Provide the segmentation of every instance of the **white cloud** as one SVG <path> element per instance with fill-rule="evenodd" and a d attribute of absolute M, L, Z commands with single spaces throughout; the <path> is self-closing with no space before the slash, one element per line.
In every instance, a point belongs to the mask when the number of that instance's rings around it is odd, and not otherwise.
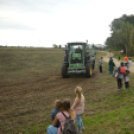
<path fill-rule="evenodd" d="M 53 43 L 60 44 L 64 44 L 71 41 L 84 41 L 88 38 L 89 43 L 102 44 L 104 43 L 105 39 L 109 36 L 110 32 L 109 24 L 111 23 L 114 18 L 118 18 L 125 14 L 129 14 L 127 15 L 133 14 L 133 1 L 131 0 L 129 2 L 125 0 L 126 1 L 117 0 L 119 1 L 111 0 L 69 0 L 65 1 L 61 0 L 21 0 L 0 0 L 0 30 L 0 38 L 1 36 L 0 44 L 14 45 L 35 46 L 52 46 Z"/>

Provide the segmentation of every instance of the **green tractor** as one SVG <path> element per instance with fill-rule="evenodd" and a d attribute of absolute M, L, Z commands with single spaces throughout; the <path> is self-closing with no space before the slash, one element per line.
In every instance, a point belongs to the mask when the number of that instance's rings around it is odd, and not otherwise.
<path fill-rule="evenodd" d="M 70 43 L 67 43 L 67 44 L 65 48 L 66 49 L 63 49 L 65 52 L 64 60 L 61 71 L 62 72 L 62 76 L 63 78 L 67 78 L 72 74 L 80 74 L 84 73 L 87 78 L 91 77 L 93 73 L 92 69 L 92 65 L 94 64 L 90 58 L 91 56 L 95 56 L 96 55 L 95 48 L 95 47 L 86 43 L 80 42 L 74 42 Z"/>

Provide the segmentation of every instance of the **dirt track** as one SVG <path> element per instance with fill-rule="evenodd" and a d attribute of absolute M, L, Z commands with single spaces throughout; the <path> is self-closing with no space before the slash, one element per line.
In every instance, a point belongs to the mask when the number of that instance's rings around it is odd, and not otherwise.
<path fill-rule="evenodd" d="M 109 62 L 109 58 L 112 57 L 113 57 L 113 53 L 109 52 L 104 52 L 108 54 L 107 55 L 103 57 L 105 58 L 103 60 L 108 63 Z M 116 66 L 119 66 L 121 61 L 120 59 L 120 61 L 115 58 L 113 58 L 113 60 Z M 134 73 L 134 64 L 132 62 L 130 69 L 131 72 Z"/>

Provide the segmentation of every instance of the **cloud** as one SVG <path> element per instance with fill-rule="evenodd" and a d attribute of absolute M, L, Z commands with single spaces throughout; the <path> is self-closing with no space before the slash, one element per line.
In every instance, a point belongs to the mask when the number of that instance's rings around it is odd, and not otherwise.
<path fill-rule="evenodd" d="M 0 9 L 2 9 L 6 11 L 9 10 L 21 12 L 41 12 L 48 13 L 52 13 L 54 9 L 58 3 L 59 2 L 57 2 L 54 0 L 49 1 L 47 0 L 0 0 Z M 60 3 L 61 0 L 59 0 Z"/>
<path fill-rule="evenodd" d="M 70 7 L 80 6 L 85 5 L 85 1 L 86 2 L 89 0 L 84 0 L 84 3 L 83 0 L 0 0 L 0 10 L 10 11 L 25 12 L 40 12 L 47 13 L 49 14 L 54 13 L 60 10 L 60 9 L 63 10 L 69 10 Z M 90 4 L 92 3 L 90 2 L 89 2 Z"/>
<path fill-rule="evenodd" d="M 2 18 L 1 16 L 0 21 L 0 29 L 5 29 L 5 30 L 9 29 L 18 30 L 26 30 L 31 31 L 36 29 L 34 28 L 22 23 L 23 22 L 18 22 L 11 19 L 4 17 L 6 18 Z"/>
<path fill-rule="evenodd" d="M 84 41 L 88 38 L 89 43 L 103 44 L 105 39 L 109 36 L 110 28 L 109 30 L 109 25 L 115 17 L 116 18 L 121 17 L 122 14 L 128 14 L 133 13 L 133 4 L 129 3 L 129 8 L 125 8 L 128 3 L 127 1 L 125 2 L 115 0 L 111 1 L 103 0 L 49 0 L 0 0 L 0 36 L 6 44 L 17 44 L 17 46 L 20 39 L 22 44 L 30 44 L 34 45 L 39 44 L 37 39 L 41 39 L 42 44 L 50 45 L 55 44 L 60 44 L 71 41 L 77 41 L 79 40 Z M 19 40 L 14 39 L 15 36 Z M 120 7 L 120 2 L 122 4 Z M 113 9 L 114 6 L 114 11 Z"/>

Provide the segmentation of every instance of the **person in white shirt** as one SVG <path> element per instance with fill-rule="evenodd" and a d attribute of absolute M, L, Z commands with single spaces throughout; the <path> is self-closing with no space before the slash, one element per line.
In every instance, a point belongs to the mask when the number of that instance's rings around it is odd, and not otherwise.
<path fill-rule="evenodd" d="M 125 70 L 128 70 L 128 66 L 129 62 L 127 57 L 124 57 L 124 62 Z"/>
<path fill-rule="evenodd" d="M 130 57 L 129 60 L 127 61 L 129 61 L 128 65 L 128 69 L 130 72 L 130 67 L 132 63 L 132 61 Z"/>
<path fill-rule="evenodd" d="M 129 74 L 129 70 L 126 70 L 125 83 L 125 88 L 127 89 L 129 86 L 129 79 L 130 81 Z"/>

